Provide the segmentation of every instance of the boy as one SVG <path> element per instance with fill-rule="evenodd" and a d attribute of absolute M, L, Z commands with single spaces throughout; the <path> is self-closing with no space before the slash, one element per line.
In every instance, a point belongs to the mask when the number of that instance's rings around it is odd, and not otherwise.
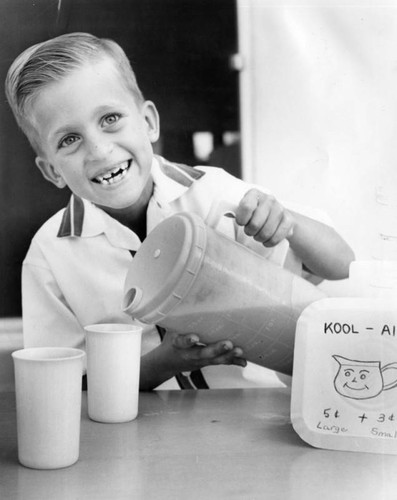
<path fill-rule="evenodd" d="M 159 138 L 159 118 L 155 105 L 143 98 L 126 55 L 115 42 L 80 33 L 61 36 L 29 48 L 16 59 L 9 71 L 6 82 L 6 94 L 16 119 L 37 154 L 36 163 L 45 178 L 59 188 L 69 187 L 72 192 L 69 207 L 51 217 L 35 235 L 23 265 L 23 314 L 25 346 L 58 345 L 80 347 L 84 345 L 84 326 L 91 323 L 132 321 L 121 309 L 124 281 L 130 261 L 148 232 L 163 219 L 179 211 L 192 210 L 208 221 L 219 202 L 224 201 L 237 205 L 236 220 L 221 221 L 219 229 L 281 265 L 300 271 L 303 264 L 313 275 L 329 279 L 346 278 L 353 255 L 347 244 L 327 225 L 285 208 L 270 195 L 227 174 L 222 170 L 208 167 L 192 168 L 174 164 L 153 155 L 152 144 Z M 241 370 L 246 364 L 242 350 L 227 340 L 203 346 L 194 331 L 181 335 L 166 331 L 161 343 L 156 328 L 148 326 L 144 331 L 141 370 L 141 390 L 150 390 L 167 381 L 173 381 L 176 374 L 206 367 L 209 378 L 216 378 L 216 365 L 231 365 L 231 375 L 241 377 Z"/>

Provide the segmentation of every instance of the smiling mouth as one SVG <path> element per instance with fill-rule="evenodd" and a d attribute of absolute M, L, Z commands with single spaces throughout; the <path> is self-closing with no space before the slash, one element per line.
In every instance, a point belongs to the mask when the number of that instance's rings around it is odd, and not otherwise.
<path fill-rule="evenodd" d="M 365 385 L 364 387 L 356 388 L 349 386 L 346 382 L 343 387 L 345 387 L 351 390 L 358 391 L 364 390 L 368 390 L 369 389 L 368 386 Z"/>
<path fill-rule="evenodd" d="M 109 171 L 104 174 L 96 176 L 91 180 L 94 182 L 103 185 L 110 185 L 120 181 L 125 177 L 131 165 L 131 159 L 122 163 L 116 167 Z"/>

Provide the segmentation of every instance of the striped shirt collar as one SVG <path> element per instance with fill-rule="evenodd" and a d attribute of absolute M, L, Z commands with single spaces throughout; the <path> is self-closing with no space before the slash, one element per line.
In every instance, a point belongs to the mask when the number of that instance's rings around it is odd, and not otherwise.
<path fill-rule="evenodd" d="M 203 171 L 181 164 L 172 163 L 159 156 L 154 156 L 152 166 L 152 173 L 154 184 L 154 188 L 153 197 L 161 207 L 182 196 L 192 185 L 197 180 L 206 174 Z M 94 212 L 100 211 L 101 215 L 105 213 L 90 202 L 72 194 L 70 201 L 64 211 L 57 237 L 72 237 L 91 236 L 105 232 L 106 226 L 106 220 L 102 217 L 94 216 Z M 89 212 L 90 217 L 86 217 Z"/>

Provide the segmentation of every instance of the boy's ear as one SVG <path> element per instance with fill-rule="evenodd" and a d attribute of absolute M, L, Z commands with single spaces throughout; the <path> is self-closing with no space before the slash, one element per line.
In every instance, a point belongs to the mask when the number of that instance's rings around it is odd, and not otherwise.
<path fill-rule="evenodd" d="M 147 124 L 148 130 L 148 136 L 151 142 L 153 143 L 157 141 L 159 137 L 160 133 L 160 118 L 157 109 L 155 105 L 152 101 L 145 101 L 143 105 L 143 114 L 145 118 Z"/>
<path fill-rule="evenodd" d="M 35 161 L 37 166 L 41 172 L 45 179 L 51 182 L 59 188 L 64 188 L 66 185 L 66 183 L 62 177 L 50 163 L 45 159 L 41 157 L 36 157 Z"/>

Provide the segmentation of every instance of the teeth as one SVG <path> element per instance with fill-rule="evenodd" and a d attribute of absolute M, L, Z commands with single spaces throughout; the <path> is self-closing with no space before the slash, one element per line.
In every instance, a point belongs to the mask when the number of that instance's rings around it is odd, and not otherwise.
<path fill-rule="evenodd" d="M 93 179 L 95 182 L 100 183 L 105 185 L 112 184 L 117 181 L 121 180 L 125 176 L 130 164 L 129 160 L 121 164 L 103 175 L 99 175 Z"/>

